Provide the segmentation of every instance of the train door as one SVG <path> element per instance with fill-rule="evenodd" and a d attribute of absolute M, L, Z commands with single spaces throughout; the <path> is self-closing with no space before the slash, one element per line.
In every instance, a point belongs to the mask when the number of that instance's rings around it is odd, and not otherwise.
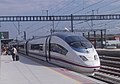
<path fill-rule="evenodd" d="M 51 36 L 48 36 L 46 39 L 45 47 L 45 51 L 46 61 L 50 61 L 51 60 L 50 51 L 50 44 Z"/>
<path fill-rule="evenodd" d="M 26 55 L 30 55 L 28 53 L 28 47 L 29 49 L 28 43 L 29 41 L 30 40 L 26 41 L 25 46 L 26 51 L 25 49 L 26 53 L 25 51 Z"/>

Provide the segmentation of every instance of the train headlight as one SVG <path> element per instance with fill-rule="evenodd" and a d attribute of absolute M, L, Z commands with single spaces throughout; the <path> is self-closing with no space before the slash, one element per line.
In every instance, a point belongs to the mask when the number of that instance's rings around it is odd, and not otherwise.
<path fill-rule="evenodd" d="M 88 61 L 88 59 L 84 56 L 79 55 L 82 60 L 84 61 Z"/>
<path fill-rule="evenodd" d="M 94 55 L 94 60 L 98 60 L 98 59 L 97 55 Z"/>

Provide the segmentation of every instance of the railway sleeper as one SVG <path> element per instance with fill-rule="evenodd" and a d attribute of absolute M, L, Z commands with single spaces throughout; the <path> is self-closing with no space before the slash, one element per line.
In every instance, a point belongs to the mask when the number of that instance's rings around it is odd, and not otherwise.
<path fill-rule="evenodd" d="M 101 62 L 106 62 L 116 64 L 120 64 L 120 60 L 119 62 L 110 60 L 105 60 L 101 59 Z"/>
<path fill-rule="evenodd" d="M 116 68 L 108 66 L 101 66 L 100 70 L 101 69 L 108 70 L 120 73 L 120 68 Z"/>
<path fill-rule="evenodd" d="M 120 63 L 120 62 L 112 61 L 105 60 L 101 60 L 101 65 L 113 67 L 118 68 L 120 68 L 120 65 L 119 67 Z"/>
<path fill-rule="evenodd" d="M 100 59 L 106 60 L 115 61 L 119 62 L 120 60 L 120 58 L 116 57 L 107 57 L 103 56 L 105 57 L 100 57 Z"/>
<path fill-rule="evenodd" d="M 105 66 L 117 68 L 120 68 L 120 66 L 118 65 L 116 65 L 108 63 L 101 63 L 101 66 Z"/>
<path fill-rule="evenodd" d="M 119 84 L 120 82 L 120 78 L 117 78 L 113 76 L 108 75 L 103 73 L 98 72 L 96 73 L 95 73 L 94 77 L 96 77 L 104 81 L 105 82 L 109 83 L 110 84 Z"/>
<path fill-rule="evenodd" d="M 98 57 L 103 58 L 107 58 L 118 59 L 120 60 L 120 58 L 117 56 L 109 56 L 103 55 Z"/>
<path fill-rule="evenodd" d="M 120 78 L 120 73 L 119 72 L 115 72 L 113 71 L 100 69 L 99 72 L 106 73 L 106 74 L 110 74 L 110 76 L 114 76 Z"/>

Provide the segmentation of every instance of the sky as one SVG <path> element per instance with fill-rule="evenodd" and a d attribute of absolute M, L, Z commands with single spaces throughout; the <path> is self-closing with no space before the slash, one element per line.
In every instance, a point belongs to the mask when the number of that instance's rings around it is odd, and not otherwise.
<path fill-rule="evenodd" d="M 88 15 L 95 14 L 93 15 L 102 14 L 120 14 L 120 0 L 0 0 L 0 16 L 24 16 L 26 15 L 31 16 L 56 15 L 72 15 L 70 14 L 77 15 Z M 27 38 L 31 38 L 33 36 L 38 36 L 50 34 L 50 29 L 54 28 L 53 27 L 53 22 L 19 22 L 20 26 L 20 35 L 18 35 L 18 22 L 0 22 L 0 31 L 9 31 L 10 37 L 11 38 L 15 39 L 17 38 L 21 38 L 22 40 L 23 33 L 25 30 L 27 34 Z M 75 21 L 74 24 L 74 29 L 102 29 L 106 28 L 108 33 L 111 33 L 116 34 L 114 33 L 119 33 L 120 29 L 120 27 L 119 20 L 110 20 L 106 21 L 102 20 L 104 21 L 93 21 L 93 28 L 90 21 L 87 22 L 83 21 Z M 57 21 L 55 22 L 54 23 L 55 29 L 64 29 L 66 26 L 69 30 L 70 28 L 70 22 L 67 22 Z"/>

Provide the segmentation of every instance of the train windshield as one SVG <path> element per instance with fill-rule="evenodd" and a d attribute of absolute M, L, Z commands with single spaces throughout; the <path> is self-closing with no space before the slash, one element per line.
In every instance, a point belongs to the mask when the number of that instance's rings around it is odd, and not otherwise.
<path fill-rule="evenodd" d="M 65 40 L 71 47 L 76 48 L 81 48 L 79 49 L 83 48 L 81 49 L 91 48 L 92 46 L 92 44 L 85 38 L 81 36 L 69 36 L 65 38 Z"/>

